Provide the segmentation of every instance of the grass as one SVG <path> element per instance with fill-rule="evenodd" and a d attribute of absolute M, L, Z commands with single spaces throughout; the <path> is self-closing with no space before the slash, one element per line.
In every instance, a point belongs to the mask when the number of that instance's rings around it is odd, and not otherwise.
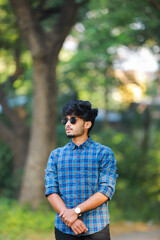
<path fill-rule="evenodd" d="M 44 206 L 46 205 L 41 206 L 38 210 L 31 210 L 29 206 L 20 206 L 17 201 L 10 200 L 6 199 L 0 199 L 0 240 L 30 240 L 35 239 L 33 240 L 40 239 L 35 236 L 38 235 L 42 235 L 44 240 L 50 239 L 52 238 L 44 238 L 52 233 L 53 233 L 54 219 L 54 211 L 48 207 Z M 34 238 L 30 238 L 30 236 L 34 236 Z"/>

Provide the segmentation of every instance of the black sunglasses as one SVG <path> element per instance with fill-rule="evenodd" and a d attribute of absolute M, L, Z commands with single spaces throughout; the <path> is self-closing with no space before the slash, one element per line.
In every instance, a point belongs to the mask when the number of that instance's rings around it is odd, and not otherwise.
<path fill-rule="evenodd" d="M 61 122 L 63 125 L 67 125 L 66 124 L 68 121 L 69 120 L 71 124 L 75 124 L 77 120 L 76 117 L 73 117 L 69 118 L 66 117 L 62 118 Z"/>

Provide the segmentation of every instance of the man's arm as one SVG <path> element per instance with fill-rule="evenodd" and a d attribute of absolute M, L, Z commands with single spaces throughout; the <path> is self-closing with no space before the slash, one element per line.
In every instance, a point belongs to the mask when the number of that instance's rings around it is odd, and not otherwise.
<path fill-rule="evenodd" d="M 53 208 L 58 214 L 63 211 L 66 210 L 67 210 L 67 208 L 65 204 L 59 195 L 55 193 L 52 194 L 47 197 L 47 198 Z M 71 228 L 76 235 L 80 234 L 84 232 L 85 233 L 87 233 L 88 230 L 83 222 L 83 221 L 79 220 L 81 219 L 77 219 L 78 217 L 78 215 L 75 215 L 76 219 L 74 221 L 72 225 L 70 225 Z"/>
<path fill-rule="evenodd" d="M 58 214 L 62 211 L 66 209 L 67 209 L 67 208 L 64 202 L 58 194 L 54 193 L 52 194 L 50 194 L 47 198 L 53 208 Z"/>
<path fill-rule="evenodd" d="M 68 218 L 70 218 L 69 223 L 65 221 L 64 222 L 64 218 L 62 218 L 63 222 L 68 226 L 71 227 L 72 223 L 74 223 L 78 217 L 78 214 L 75 213 L 73 208 L 71 211 L 71 209 L 67 209 L 67 208 L 64 202 L 58 194 L 54 193 L 50 195 L 47 198 L 49 201 L 51 205 L 58 214 L 60 214 L 59 217 L 61 217 L 61 214 L 60 213 L 64 212 L 66 213 L 71 212 L 71 214 L 67 214 Z"/>
<path fill-rule="evenodd" d="M 108 200 L 108 197 L 107 197 L 103 194 L 99 192 L 97 192 L 88 199 L 82 203 L 77 206 L 78 207 L 80 207 L 81 211 L 81 213 L 92 210 L 98 207 Z M 63 209 L 60 214 L 59 216 L 61 216 L 63 221 L 66 225 L 71 226 L 73 222 L 72 221 L 73 216 L 77 217 L 79 216 L 75 213 L 74 209 Z"/>
<path fill-rule="evenodd" d="M 82 203 L 77 206 L 80 207 L 82 213 L 85 212 L 92 210 L 98 207 L 104 203 L 108 200 L 108 197 L 103 194 L 99 192 L 97 192 L 88 199 Z"/>

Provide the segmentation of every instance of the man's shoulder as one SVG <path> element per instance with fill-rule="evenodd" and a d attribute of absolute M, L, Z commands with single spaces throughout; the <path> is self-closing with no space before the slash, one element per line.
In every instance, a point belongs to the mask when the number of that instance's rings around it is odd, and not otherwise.
<path fill-rule="evenodd" d="M 98 142 L 94 141 L 92 141 L 92 144 L 91 144 L 93 148 L 94 148 L 101 151 L 110 151 L 111 150 L 112 152 L 111 148 Z"/>
<path fill-rule="evenodd" d="M 58 155 L 62 153 L 67 150 L 68 150 L 68 149 L 70 145 L 68 142 L 67 144 L 61 147 L 55 148 L 57 149 L 52 150 L 51 154 L 56 155 Z"/>
<path fill-rule="evenodd" d="M 99 159 L 104 159 L 102 158 L 107 157 L 111 156 L 110 157 L 114 158 L 114 154 L 113 150 L 109 147 L 98 142 L 96 142 L 92 141 L 92 148 L 94 152 L 95 150 L 98 155 Z"/>

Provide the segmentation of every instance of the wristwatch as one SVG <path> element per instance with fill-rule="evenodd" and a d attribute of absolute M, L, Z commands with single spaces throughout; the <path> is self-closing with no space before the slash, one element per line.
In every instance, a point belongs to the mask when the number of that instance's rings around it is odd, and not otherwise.
<path fill-rule="evenodd" d="M 77 215 L 78 213 L 79 217 L 81 215 L 81 211 L 80 207 L 76 207 L 74 210 Z"/>

